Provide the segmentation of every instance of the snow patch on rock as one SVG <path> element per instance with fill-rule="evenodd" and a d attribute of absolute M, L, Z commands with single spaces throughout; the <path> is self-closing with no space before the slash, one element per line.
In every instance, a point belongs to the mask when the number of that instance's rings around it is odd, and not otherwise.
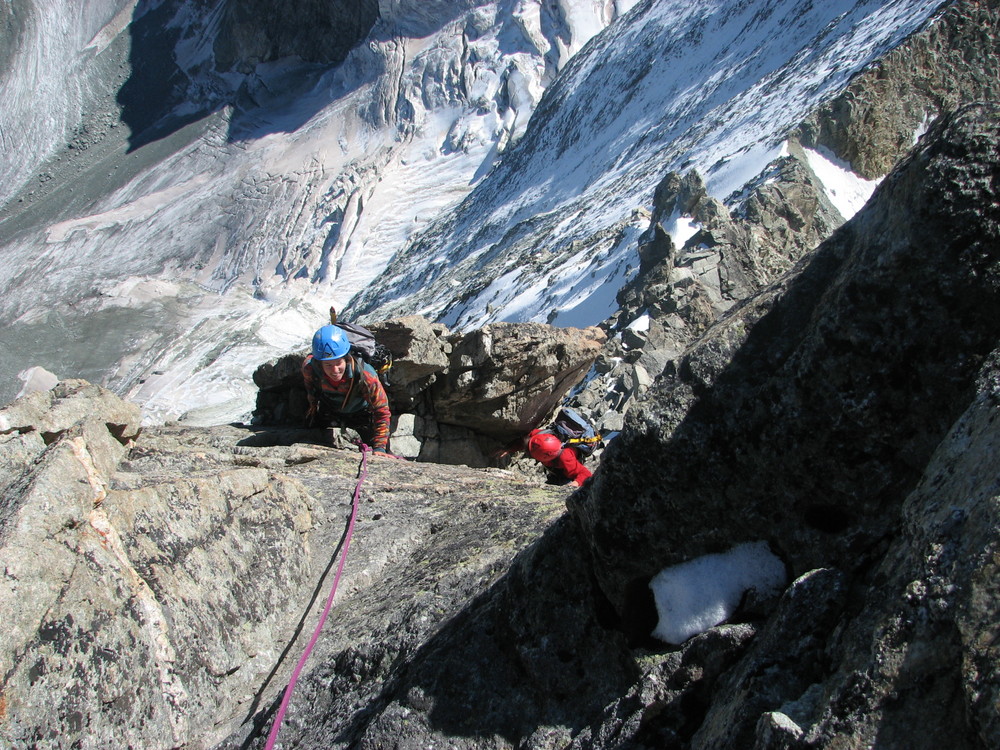
<path fill-rule="evenodd" d="M 725 553 L 705 555 L 660 571 L 650 583 L 660 621 L 651 635 L 670 644 L 678 644 L 727 620 L 733 615 L 745 593 L 752 589 L 763 595 L 777 592 L 786 582 L 786 572 L 783 562 L 769 550 L 766 541 L 739 544 Z"/>

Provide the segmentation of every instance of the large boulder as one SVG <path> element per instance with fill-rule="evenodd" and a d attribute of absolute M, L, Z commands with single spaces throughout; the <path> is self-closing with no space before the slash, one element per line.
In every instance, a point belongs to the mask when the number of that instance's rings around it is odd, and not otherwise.
<path fill-rule="evenodd" d="M 413 315 L 389 320 L 372 322 L 369 327 L 379 341 L 392 352 L 394 361 L 390 373 L 394 401 L 402 405 L 411 404 L 417 395 L 435 382 L 437 374 L 449 369 L 452 346 L 449 329 L 442 324 L 431 322 L 421 316 Z"/>
<path fill-rule="evenodd" d="M 584 329 L 562 328 L 536 323 L 494 323 L 454 339 L 448 375 L 432 390 L 435 413 L 440 422 L 465 427 L 505 441 L 524 434 L 550 414 L 573 385 L 581 380 L 598 355 L 606 337 L 601 329 L 594 327 Z"/>
<path fill-rule="evenodd" d="M 98 415 L 119 441 L 125 443 L 134 438 L 140 431 L 141 411 L 138 405 L 124 401 L 107 389 L 81 380 L 67 380 L 59 382 L 51 389 L 33 391 L 0 410 L 0 434 L 38 432 L 46 441 L 51 442 L 77 423 Z"/>
<path fill-rule="evenodd" d="M 278 426 L 302 426 L 306 418 L 308 403 L 301 367 L 309 351 L 303 351 L 286 355 L 259 365 L 252 376 L 258 392 L 253 418 L 254 423 Z"/>

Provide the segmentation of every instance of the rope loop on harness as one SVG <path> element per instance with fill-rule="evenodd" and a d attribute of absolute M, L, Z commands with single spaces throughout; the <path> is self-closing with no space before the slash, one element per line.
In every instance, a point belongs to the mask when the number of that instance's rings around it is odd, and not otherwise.
<path fill-rule="evenodd" d="M 310 654 L 318 639 L 332 606 L 337 589 L 344 567 L 358 511 L 360 494 L 363 483 L 367 476 L 367 463 L 368 455 L 372 450 L 368 445 L 360 443 L 362 458 L 359 467 L 359 476 L 353 495 L 351 514 L 337 571 L 324 609 L 314 632 L 291 676 L 278 711 L 275 717 L 264 750 L 272 750 L 298 678 Z"/>

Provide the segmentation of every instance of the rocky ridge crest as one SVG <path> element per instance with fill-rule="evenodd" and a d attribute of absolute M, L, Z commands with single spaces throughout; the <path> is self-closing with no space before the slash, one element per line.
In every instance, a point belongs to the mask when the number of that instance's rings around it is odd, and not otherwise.
<path fill-rule="evenodd" d="M 591 374 L 591 385 L 578 389 L 571 401 L 608 431 L 620 429 L 623 415 L 667 367 L 677 367 L 683 351 L 728 309 L 781 277 L 843 224 L 845 217 L 835 208 L 803 149 L 820 150 L 867 179 L 882 179 L 936 120 L 971 102 L 1000 100 L 1000 17 L 996 0 L 959 0 L 948 4 L 922 29 L 854 78 L 844 91 L 819 109 L 788 136 L 788 154 L 774 161 L 756 181 L 723 202 L 707 196 L 699 173 L 667 173 L 656 189 L 648 228 L 639 239 L 640 267 L 618 294 L 619 311 L 602 325 L 610 337 Z M 679 215 L 696 222 L 699 230 L 678 248 L 666 230 Z"/>

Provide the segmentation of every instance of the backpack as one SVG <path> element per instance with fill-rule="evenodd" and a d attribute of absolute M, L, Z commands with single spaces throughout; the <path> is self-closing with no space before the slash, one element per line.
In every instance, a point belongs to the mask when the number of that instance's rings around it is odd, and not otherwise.
<path fill-rule="evenodd" d="M 602 437 L 588 421 L 572 408 L 562 406 L 550 428 L 550 429 L 563 443 L 564 448 L 570 446 L 576 449 L 582 459 L 591 456 L 602 443 Z"/>
<path fill-rule="evenodd" d="M 351 345 L 350 352 L 358 356 L 375 370 L 384 387 L 389 388 L 388 373 L 392 365 L 392 354 L 386 346 L 377 341 L 374 335 L 369 329 L 356 324 L 345 322 L 336 322 L 335 325 L 344 330 Z"/>

